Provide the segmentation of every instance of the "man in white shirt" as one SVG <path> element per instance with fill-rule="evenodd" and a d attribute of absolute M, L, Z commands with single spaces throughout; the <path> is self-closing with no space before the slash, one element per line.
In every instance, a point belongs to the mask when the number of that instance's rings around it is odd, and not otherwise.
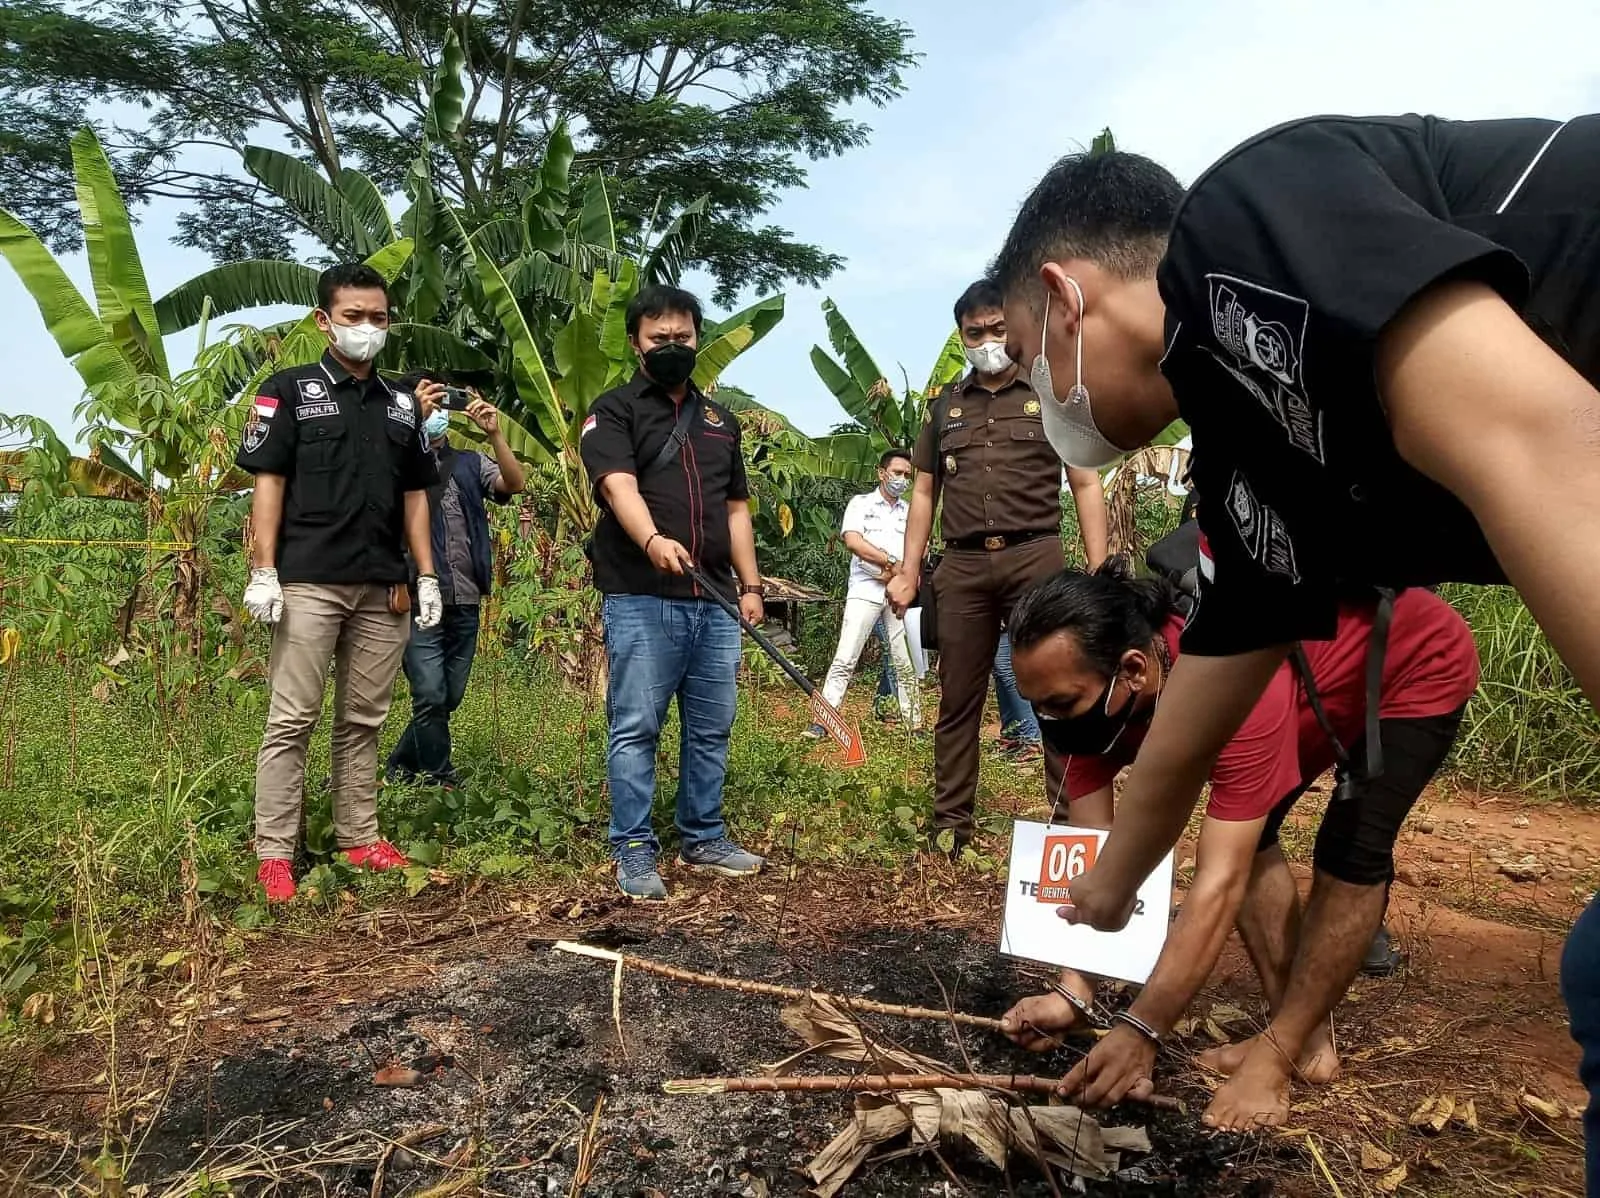
<path fill-rule="evenodd" d="M 836 707 L 841 704 L 860 655 L 880 614 L 884 620 L 898 682 L 898 699 L 902 716 L 912 730 L 920 729 L 920 709 L 903 621 L 886 605 L 886 584 L 902 560 L 909 507 L 905 498 L 911 486 L 913 470 L 908 450 L 892 449 L 882 455 L 878 469 L 879 487 L 849 500 L 840 526 L 844 542 L 852 556 L 842 629 L 836 652 L 823 685 L 823 697 Z M 822 725 L 812 724 L 803 735 L 816 740 L 828 735 Z"/>

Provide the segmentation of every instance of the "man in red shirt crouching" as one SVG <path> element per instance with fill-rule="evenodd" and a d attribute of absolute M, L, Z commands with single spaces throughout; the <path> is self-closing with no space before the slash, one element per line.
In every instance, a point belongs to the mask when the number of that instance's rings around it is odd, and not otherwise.
<path fill-rule="evenodd" d="M 1471 631 L 1454 609 L 1427 590 L 1405 590 L 1395 599 L 1382 660 L 1377 721 L 1382 770 L 1368 753 L 1367 665 L 1378 599 L 1341 604 L 1333 640 L 1305 643 L 1283 667 L 1210 770 L 1210 798 L 1197 845 L 1195 875 L 1149 983 L 1063 1084 L 1076 1099 L 1099 1106 L 1149 1094 L 1157 1047 L 1206 981 L 1235 922 L 1262 983 L 1272 1019 L 1261 1035 L 1202 1055 L 1202 1063 L 1229 1076 L 1204 1114 L 1206 1124 L 1229 1131 L 1280 1123 L 1287 1117 L 1290 1079 L 1329 1082 L 1339 1073 L 1328 1017 L 1353 979 L 1385 909 L 1397 831 L 1416 800 L 1450 751 L 1479 672 Z M 1115 560 L 1093 574 L 1063 571 L 1022 597 L 1010 621 L 1014 668 L 1019 690 L 1035 707 L 1044 741 L 1066 760 L 1071 823 L 1111 828 L 1114 777 L 1135 758 L 1179 650 L 1179 594 L 1165 579 L 1134 577 L 1125 562 Z M 1335 765 L 1340 779 L 1316 835 L 1313 885 L 1303 918 L 1296 886 L 1277 840 L 1282 821 L 1310 784 Z M 1020 1001 L 1005 1017 L 1008 1033 L 1026 1047 L 1041 1048 L 1078 1019 L 1093 986 L 1068 970 L 1051 992 Z"/>

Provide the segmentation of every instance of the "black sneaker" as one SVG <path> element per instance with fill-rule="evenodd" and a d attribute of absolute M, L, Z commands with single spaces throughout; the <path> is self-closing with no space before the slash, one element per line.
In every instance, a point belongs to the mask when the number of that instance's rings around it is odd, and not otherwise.
<path fill-rule="evenodd" d="M 1405 965 L 1408 959 L 1407 955 L 1395 946 L 1386 926 L 1380 925 L 1369 946 L 1359 971 L 1365 976 L 1377 978 L 1391 977 Z"/>

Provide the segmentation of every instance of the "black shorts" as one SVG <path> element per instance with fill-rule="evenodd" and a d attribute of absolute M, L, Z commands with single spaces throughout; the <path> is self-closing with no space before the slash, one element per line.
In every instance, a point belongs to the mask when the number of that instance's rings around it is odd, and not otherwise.
<path fill-rule="evenodd" d="M 1313 860 L 1316 870 L 1353 885 L 1387 884 L 1393 877 L 1393 846 L 1405 817 L 1453 747 L 1465 707 L 1444 715 L 1419 718 L 1379 720 L 1384 769 L 1376 779 L 1355 779 L 1349 797 L 1330 799 L 1315 841 Z M 1285 796 L 1269 815 L 1258 846 L 1258 853 L 1278 844 L 1281 824 L 1309 784 L 1304 784 Z M 1350 750 L 1351 761 L 1365 761 L 1366 744 L 1364 735 Z"/>

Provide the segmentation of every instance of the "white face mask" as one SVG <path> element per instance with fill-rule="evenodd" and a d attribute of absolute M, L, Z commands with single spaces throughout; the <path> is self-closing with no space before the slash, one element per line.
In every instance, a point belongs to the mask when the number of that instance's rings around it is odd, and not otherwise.
<path fill-rule="evenodd" d="M 1067 281 L 1077 295 L 1079 306 L 1079 330 L 1075 339 L 1076 381 L 1064 398 L 1057 398 L 1046 352 L 1050 298 L 1047 292 L 1045 310 L 1041 331 L 1041 346 L 1030 372 L 1030 383 L 1042 406 L 1042 418 L 1047 438 L 1063 462 L 1070 466 L 1098 469 L 1120 458 L 1124 452 L 1101 434 L 1092 417 L 1089 393 L 1082 380 L 1084 298 L 1078 283 L 1069 276 Z"/>
<path fill-rule="evenodd" d="M 992 376 L 1001 373 L 1011 365 L 1011 361 L 1002 342 L 987 341 L 976 347 L 964 346 L 963 351 L 967 361 L 982 375 Z"/>
<path fill-rule="evenodd" d="M 330 330 L 335 348 L 349 361 L 365 362 L 373 360 L 385 345 L 387 331 L 369 323 L 354 325 L 343 325 L 332 322 L 330 317 Z"/>

